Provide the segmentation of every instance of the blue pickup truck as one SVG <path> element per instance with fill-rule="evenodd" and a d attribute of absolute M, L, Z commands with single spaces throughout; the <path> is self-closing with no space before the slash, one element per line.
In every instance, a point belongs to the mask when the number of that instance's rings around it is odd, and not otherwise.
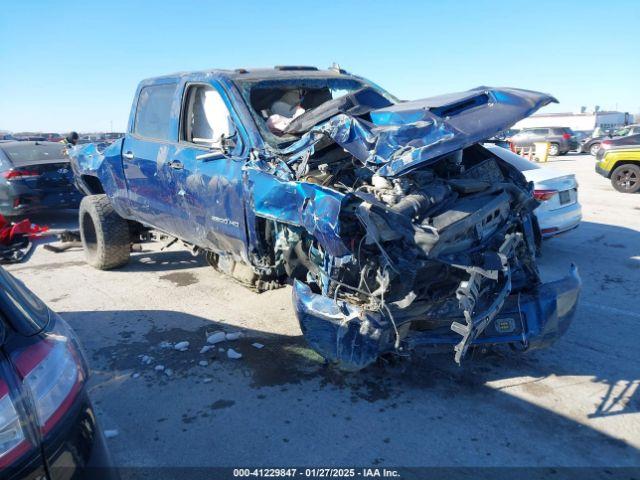
<path fill-rule="evenodd" d="M 413 101 L 400 101 L 372 82 L 337 68 L 322 70 L 312 67 L 284 66 L 266 69 L 217 70 L 174 74 L 142 81 L 136 90 L 126 135 L 103 151 L 90 144 L 71 153 L 76 185 L 86 194 L 80 208 L 80 230 L 87 261 L 98 269 L 112 269 L 129 262 L 130 244 L 150 229 L 181 240 L 203 254 L 213 267 L 258 291 L 290 284 L 297 318 L 308 344 L 328 360 L 347 370 L 360 370 L 384 354 L 403 354 L 420 346 L 449 345 L 458 364 L 473 346 L 507 344 L 522 350 L 547 346 L 565 332 L 575 313 L 581 282 L 574 266 L 565 278 L 549 283 L 541 282 L 535 259 L 536 224 L 532 212 L 538 204 L 522 174 L 480 144 L 556 99 L 546 94 L 521 89 L 480 87 L 472 90 Z"/>

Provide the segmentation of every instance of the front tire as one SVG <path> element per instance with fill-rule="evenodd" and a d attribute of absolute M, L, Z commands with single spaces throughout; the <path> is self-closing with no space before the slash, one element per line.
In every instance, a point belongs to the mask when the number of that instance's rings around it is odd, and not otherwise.
<path fill-rule="evenodd" d="M 612 173 L 611 178 L 611 183 L 615 190 L 624 193 L 635 193 L 640 191 L 640 166 L 633 164 L 623 164 L 615 169 Z"/>
<path fill-rule="evenodd" d="M 98 269 L 103 270 L 113 269 L 128 263 L 130 255 L 130 238 L 128 222 L 117 214 L 106 195 L 105 194 L 86 196 L 82 199 L 79 210 L 79 223 L 81 239 L 87 263 Z"/>

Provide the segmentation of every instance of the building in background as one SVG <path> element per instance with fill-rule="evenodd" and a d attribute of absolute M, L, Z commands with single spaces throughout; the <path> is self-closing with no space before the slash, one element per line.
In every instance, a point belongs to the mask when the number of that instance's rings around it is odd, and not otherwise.
<path fill-rule="evenodd" d="M 568 127 L 575 131 L 591 131 L 598 127 L 604 130 L 609 130 L 633 123 L 633 116 L 627 112 L 611 111 L 601 111 L 596 107 L 595 111 L 587 112 L 584 107 L 580 113 L 544 113 L 531 116 L 522 120 L 513 126 L 518 129 L 537 127 Z"/>

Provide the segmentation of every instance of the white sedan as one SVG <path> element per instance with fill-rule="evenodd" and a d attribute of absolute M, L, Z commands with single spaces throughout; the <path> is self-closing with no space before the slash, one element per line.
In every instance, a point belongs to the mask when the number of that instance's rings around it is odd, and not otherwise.
<path fill-rule="evenodd" d="M 578 184 L 573 174 L 566 174 L 547 167 L 542 167 L 521 157 L 507 149 L 493 145 L 485 145 L 489 150 L 522 172 L 526 179 L 534 183 L 534 197 L 542 203 L 534 212 L 537 218 L 541 233 L 543 238 L 549 238 L 577 227 L 582 219 L 581 206 L 578 200 Z"/>

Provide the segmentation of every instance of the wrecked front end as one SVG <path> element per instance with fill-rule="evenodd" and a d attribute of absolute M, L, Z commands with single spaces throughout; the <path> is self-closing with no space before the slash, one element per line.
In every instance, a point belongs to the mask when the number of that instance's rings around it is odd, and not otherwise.
<path fill-rule="evenodd" d="M 314 120 L 315 111 L 292 122 L 288 131 L 300 134 L 300 139 L 284 149 L 271 151 L 249 163 L 248 175 L 255 214 L 270 221 L 274 260 L 293 280 L 294 307 L 307 343 L 325 358 L 350 371 L 364 368 L 385 353 L 404 353 L 413 348 L 429 345 L 451 345 L 455 362 L 460 363 L 472 346 L 509 343 L 522 349 L 546 346 L 565 332 L 574 314 L 581 285 L 575 266 L 565 279 L 543 285 L 536 265 L 533 212 L 537 204 L 523 175 L 477 143 L 554 99 L 524 90 L 480 90 L 416 102 L 367 108 L 366 101 L 355 97 L 332 112 L 328 107 Z"/>

